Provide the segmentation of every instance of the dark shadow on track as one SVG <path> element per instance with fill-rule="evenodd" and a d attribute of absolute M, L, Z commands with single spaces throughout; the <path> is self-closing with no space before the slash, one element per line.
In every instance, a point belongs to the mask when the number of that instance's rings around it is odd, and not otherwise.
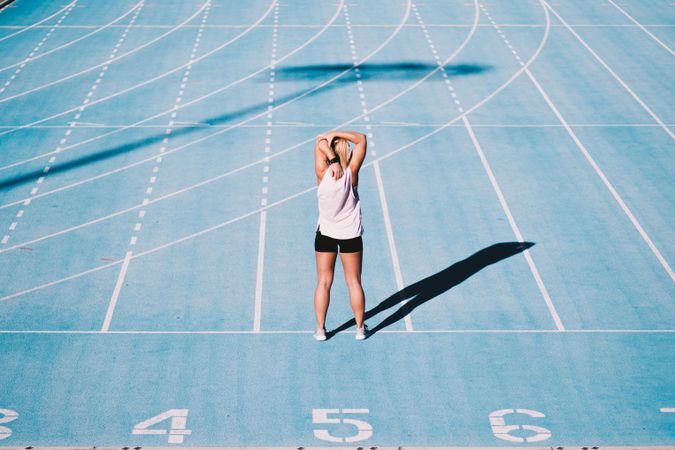
<path fill-rule="evenodd" d="M 396 81 L 422 78 L 431 71 L 438 68 L 438 65 L 413 62 L 403 63 L 366 63 L 358 66 L 362 81 L 376 80 L 381 81 Z M 332 76 L 354 67 L 352 64 L 323 64 L 317 65 L 288 66 L 277 69 L 277 81 L 293 81 L 322 79 L 328 75 Z M 443 67 L 447 74 L 454 77 L 479 74 L 493 68 L 487 65 L 465 63 L 467 64 L 447 65 Z M 346 77 L 336 80 L 337 83 L 354 83 L 353 77 Z M 438 77 L 432 77 L 428 81 L 443 81 Z"/>
<path fill-rule="evenodd" d="M 101 149 L 95 153 L 52 165 L 49 171 L 50 175 L 66 172 L 79 167 L 116 157 L 161 142 L 167 135 L 163 132 L 114 147 Z M 439 66 L 417 63 L 367 64 L 359 66 L 362 80 L 366 81 L 371 80 L 381 81 L 409 79 L 418 79 Z M 319 79 L 327 79 L 353 67 L 347 64 L 337 64 L 335 65 L 315 65 L 282 67 L 277 69 L 277 81 L 315 81 Z M 198 125 L 177 127 L 172 130 L 171 137 L 174 138 L 193 133 L 202 129 L 222 125 L 245 116 L 266 111 L 270 103 L 265 101 L 200 121 Z M 0 191 L 16 186 L 35 181 L 45 174 L 41 168 L 11 177 L 0 179 Z M 481 73 L 492 68 L 491 66 L 473 64 L 445 65 L 446 73 L 453 76 L 471 75 Z M 352 72 L 328 85 L 309 93 L 305 99 L 334 89 L 347 87 L 348 84 L 357 82 Z M 280 97 L 275 98 L 274 105 L 278 105 L 291 100 L 314 89 L 308 88 Z M 431 77 L 430 80 L 440 81 L 440 77 Z"/>
<path fill-rule="evenodd" d="M 413 284 L 392 295 L 365 313 L 365 320 L 369 320 L 376 315 L 394 307 L 399 308 L 370 330 L 370 336 L 387 327 L 399 321 L 418 307 L 430 300 L 459 284 L 486 267 L 517 254 L 533 246 L 533 242 L 507 242 L 495 244 L 479 251 L 467 258 L 454 264 L 439 272 Z M 326 334 L 328 338 L 355 325 L 355 320 L 351 319 Z M 404 306 L 400 304 L 403 300 L 408 300 Z"/>

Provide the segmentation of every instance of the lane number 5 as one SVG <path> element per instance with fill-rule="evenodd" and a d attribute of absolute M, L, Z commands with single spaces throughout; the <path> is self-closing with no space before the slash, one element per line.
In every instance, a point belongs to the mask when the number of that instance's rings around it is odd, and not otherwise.
<path fill-rule="evenodd" d="M 547 429 L 542 427 L 531 425 L 506 425 L 505 416 L 516 413 L 520 414 L 524 414 L 534 418 L 542 418 L 546 416 L 542 413 L 534 410 L 524 409 L 505 409 L 492 412 L 489 417 L 491 427 L 494 435 L 500 439 L 512 442 L 538 442 L 543 441 L 551 437 L 551 432 Z M 536 433 L 525 438 L 514 435 L 511 433 L 518 430 L 525 430 Z"/>
<path fill-rule="evenodd" d="M 332 435 L 327 429 L 314 429 L 314 436 L 318 439 L 331 442 L 353 442 L 362 441 L 368 439 L 372 436 L 373 432 L 372 426 L 366 421 L 341 416 L 345 415 L 364 414 L 369 414 L 369 409 L 313 409 L 312 414 L 313 424 L 338 424 L 342 423 L 351 425 L 355 427 L 355 434 L 343 438 Z M 338 415 L 338 417 L 328 417 L 331 415 Z"/>

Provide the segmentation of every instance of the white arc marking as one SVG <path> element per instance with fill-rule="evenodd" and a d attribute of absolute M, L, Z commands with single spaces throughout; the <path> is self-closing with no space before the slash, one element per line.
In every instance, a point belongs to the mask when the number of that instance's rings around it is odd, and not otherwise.
<path fill-rule="evenodd" d="M 662 266 L 666 270 L 672 281 L 675 281 L 675 274 L 670 266 L 632 212 L 598 165 L 562 115 L 539 83 L 529 69 L 526 69 L 526 73 L 535 86 L 551 109 L 563 125 L 570 136 L 603 183 L 629 219 L 640 235 L 647 244 Z"/>
<path fill-rule="evenodd" d="M 557 12 L 557 11 L 548 4 L 545 0 L 541 0 L 547 7 L 575 37 L 594 57 L 613 77 L 616 81 L 620 83 L 624 88 L 643 108 L 664 130 L 674 140 L 675 136 L 665 124 L 642 100 L 616 73 L 576 32 Z"/>

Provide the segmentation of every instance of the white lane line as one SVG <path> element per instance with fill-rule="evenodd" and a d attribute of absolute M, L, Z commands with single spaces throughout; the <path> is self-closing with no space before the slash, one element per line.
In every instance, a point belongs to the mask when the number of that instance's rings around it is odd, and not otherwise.
<path fill-rule="evenodd" d="M 571 329 L 561 331 L 552 329 L 548 330 L 541 329 L 482 329 L 416 330 L 412 331 L 398 330 L 385 330 L 377 331 L 384 334 L 510 334 L 523 335 L 532 334 L 536 335 L 543 334 L 561 335 L 576 334 L 605 334 L 609 335 L 616 334 L 674 334 L 675 330 L 665 329 Z M 281 335 L 313 334 L 315 330 L 269 330 L 257 332 L 246 330 L 115 330 L 104 333 L 111 335 L 247 335 L 258 334 Z M 96 330 L 0 330 L 0 334 L 53 335 L 99 335 L 103 332 Z M 607 450 L 617 450 L 621 448 L 632 450 L 643 448 L 650 450 L 662 449 L 667 450 L 672 450 L 672 446 L 666 447 L 617 447 L 613 446 Z M 675 408 L 663 408 L 666 413 L 675 412 Z M 0 447 L 0 449 L 17 450 L 17 447 Z M 346 331 L 339 334 L 353 334 L 353 331 Z M 84 450 L 83 447 L 74 447 L 74 450 Z M 219 447 L 208 447 L 209 450 L 217 449 Z M 432 447 L 433 450 L 439 450 L 441 447 Z M 534 447 L 526 447 L 531 450 L 540 448 Z M 105 449 L 105 447 L 96 447 L 97 450 Z M 162 447 L 148 447 L 154 450 Z M 243 450 L 240 446 L 233 450 Z M 513 449 L 518 447 L 501 447 L 504 448 Z M 68 447 L 55 447 L 56 450 Z M 44 447 L 32 447 L 36 450 Z M 480 448 L 480 450 L 486 450 L 485 446 Z M 566 445 L 565 450 L 571 450 Z M 206 450 L 202 446 L 199 450 Z M 113 450 L 119 450 L 116 446 Z M 292 450 L 298 450 L 294 446 Z M 348 450 L 354 450 L 353 446 Z M 384 447 L 376 447 L 381 450 Z M 552 449 L 546 446 L 546 450 Z M 589 450 L 590 446 L 584 449 Z M 340 447 L 330 447 L 335 449 Z M 173 449 L 177 447 L 169 447 Z"/>
<path fill-rule="evenodd" d="M 546 6 L 558 19 L 566 28 L 595 58 L 612 76 L 642 107 L 661 127 L 673 140 L 675 136 L 665 124 L 645 103 L 619 76 L 576 32 L 558 13 L 546 0 L 541 0 Z"/>
<path fill-rule="evenodd" d="M 243 31 L 226 42 L 214 48 L 201 56 L 173 69 L 166 71 L 155 77 L 96 100 L 89 105 L 90 107 L 96 104 L 101 103 L 139 88 L 152 83 L 173 73 L 177 72 L 210 56 L 235 42 L 256 28 L 271 12 L 277 0 L 272 0 L 268 8 L 263 15 Z M 22 129 L 31 128 L 36 125 L 64 115 L 77 109 L 73 108 L 36 121 L 21 125 L 16 126 L 9 130 L 0 132 L 0 136 L 18 131 Z M 49 153 L 35 156 L 31 158 L 16 162 L 7 166 L 0 167 L 0 171 L 38 159 L 49 155 Z M 119 131 L 134 127 L 136 123 L 128 126 L 123 127 Z M 95 140 L 108 136 L 110 134 L 105 134 L 94 139 Z M 92 141 L 79 142 L 76 147 Z M 162 115 L 172 111 L 165 111 Z M 216 95 L 213 92 L 209 94 Z M 205 95 L 202 99 L 206 99 Z M 152 116 L 155 118 L 160 116 Z"/>
<path fill-rule="evenodd" d="M 637 26 L 632 24 L 602 23 L 573 23 L 572 26 L 576 28 L 634 28 Z M 545 24 L 534 23 L 530 24 L 507 23 L 501 24 L 497 23 L 499 27 L 511 28 L 532 29 L 545 28 Z M 453 23 L 427 23 L 427 27 L 432 28 L 470 28 L 471 24 Z M 353 24 L 353 28 L 361 28 L 365 29 L 374 28 L 395 28 L 398 24 Z M 305 29 L 320 28 L 322 24 L 296 24 L 294 25 L 281 25 L 280 28 L 295 29 Z M 208 25 L 208 29 L 241 29 L 246 27 L 246 25 L 231 24 Z M 136 25 L 132 28 L 141 29 L 164 29 L 171 28 L 171 25 L 149 24 Z M 98 27 L 100 25 L 84 24 L 77 24 L 73 25 L 65 25 L 61 28 L 80 29 L 90 29 Z M 675 28 L 675 24 L 657 23 L 645 23 L 644 26 L 652 28 Z M 0 25 L 0 30 L 5 29 L 21 29 L 22 25 Z M 418 28 L 417 24 L 406 24 L 405 28 Z M 563 24 L 551 24 L 551 28 L 563 28 Z M 492 24 L 479 24 L 479 28 L 492 27 Z M 270 28 L 274 26 L 269 24 L 260 26 L 260 28 Z M 346 27 L 341 24 L 334 24 L 334 28 Z M 185 28 L 194 28 L 199 27 L 194 25 L 186 25 Z M 42 25 L 35 28 L 44 28 L 47 26 Z M 113 26 L 113 28 L 118 28 L 122 26 Z"/>
<path fill-rule="evenodd" d="M 255 76 L 270 68 L 266 66 L 225 86 L 221 87 L 189 102 L 183 104 L 179 107 L 170 109 L 146 118 L 133 124 L 125 126 L 113 131 L 96 136 L 66 147 L 64 151 L 72 149 L 101 139 L 168 114 L 172 114 L 176 109 L 180 109 L 190 106 L 222 92 L 238 84 Z M 224 44 L 185 64 L 161 74 L 156 77 L 115 93 L 91 103 L 90 107 L 98 103 L 103 102 L 153 82 L 188 66 L 200 61 L 236 41 L 254 28 L 271 12 L 277 1 L 273 0 L 265 14 L 261 17 L 245 31 L 234 37 Z M 332 19 L 318 32 L 293 50 L 276 61 L 278 63 L 290 57 L 307 46 L 315 40 L 329 28 L 337 15 L 334 15 Z M 73 108 L 51 116 L 1 132 L 0 136 L 18 131 L 61 116 L 77 109 Z M 48 152 L 0 167 L 0 171 L 21 165 L 49 156 L 52 152 Z"/>
<path fill-rule="evenodd" d="M 651 123 L 570 123 L 571 128 L 657 128 L 659 124 Z M 506 123 L 473 123 L 473 128 L 513 128 L 517 129 L 536 128 L 564 128 L 562 124 L 529 123 L 512 124 Z M 124 127 L 128 125 L 118 125 L 71 121 L 64 125 L 47 125 L 30 127 L 34 129 L 61 129 L 70 127 L 74 129 L 99 128 L 111 129 Z M 428 123 L 379 121 L 370 125 L 374 128 L 407 127 L 412 128 L 434 128 L 444 125 L 440 123 Z M 332 125 L 328 123 L 316 123 L 275 121 L 271 128 L 321 128 L 328 129 Z M 192 128 L 196 126 L 201 126 L 205 128 L 225 128 L 231 126 L 226 124 L 212 125 L 200 122 L 180 121 L 175 121 L 174 129 L 181 128 Z M 165 128 L 163 124 L 150 124 L 128 127 L 136 129 L 150 129 Z M 268 126 L 263 124 L 241 124 L 239 128 L 263 128 Z M 0 125 L 0 129 L 17 127 L 15 125 Z M 464 124 L 456 124 L 452 127 L 464 128 Z M 675 126 L 675 123 L 667 123 L 669 127 Z"/>
<path fill-rule="evenodd" d="M 150 157 L 104 173 L 53 190 L 40 196 L 49 195 L 59 192 L 123 171 L 152 160 Z M 166 154 L 171 154 L 221 134 L 228 132 L 263 116 L 267 112 L 262 112 L 240 122 L 234 125 L 228 126 L 210 135 L 192 141 L 170 150 Z M 298 96 L 274 107 L 272 111 L 283 108 L 321 89 L 352 70 L 350 68 Z M 407 88 L 370 110 L 370 113 L 380 109 L 404 95 L 435 74 L 440 68 L 436 68 Z M 475 32 L 477 25 L 478 15 L 476 3 L 476 13 L 473 27 L 460 46 L 446 60 L 444 64 L 448 63 L 462 51 Z M 63 151 L 85 144 L 134 126 L 151 118 L 162 117 L 162 113 L 142 121 L 76 144 L 62 148 Z M 403 26 L 403 20 L 399 27 L 381 44 L 358 63 L 363 64 L 387 45 L 400 31 Z M 50 155 L 51 152 L 5 166 L 0 168 L 2 170 L 32 161 Z M 307 139 L 269 157 L 275 157 L 298 148 L 313 140 Z M 352 123 L 365 116 L 365 114 L 361 114 L 338 126 L 339 127 Z M 203 96 L 181 106 L 184 107 L 202 100 L 207 96 Z M 278 63 L 301 48 L 297 48 L 292 52 L 275 61 Z M 328 25 L 311 39 L 318 37 L 329 25 Z M 238 171 L 252 166 L 250 164 L 235 170 Z M 264 162 L 264 160 L 259 160 L 252 165 Z M 331 24 L 337 17 L 339 12 L 331 20 Z M 402 19 L 407 21 L 407 16 Z M 309 40 L 302 45 L 307 45 Z"/>
<path fill-rule="evenodd" d="M 84 223 L 0 250 L 1 253 L 75 231 L 138 209 L 148 204 L 165 200 L 219 180 L 262 163 L 267 162 L 266 157 L 248 164 L 170 193 L 154 199 L 152 202 L 148 201 Z M 425 135 L 377 159 L 379 160 L 385 159 L 409 148 L 450 126 L 461 118 L 459 115 Z M 371 113 L 391 103 L 412 90 L 439 71 L 438 67 L 408 87 L 370 110 Z M 486 103 L 508 86 L 522 73 L 522 68 L 489 95 L 475 105 L 464 114 L 470 113 Z M 474 34 L 477 27 L 473 27 L 462 43 L 443 63 L 448 65 L 464 48 Z M 271 155 L 269 159 L 279 157 L 312 141 L 314 139 L 308 139 Z M 543 37 L 535 53 L 527 64 L 531 64 L 538 57 L 546 42 L 551 28 L 547 28 Z M 335 127 L 340 128 L 354 122 L 364 115 L 359 115 Z M 474 25 L 478 24 L 479 13 L 477 0 L 474 0 L 475 8 Z M 185 147 L 185 145 L 167 152 L 167 154 Z M 88 181 L 107 175 L 104 174 L 84 181 Z M 126 169 L 124 167 L 114 170 L 118 172 Z M 396 32 L 389 37 L 394 38 Z M 333 19 L 337 17 L 339 9 Z M 364 58 L 360 63 L 368 60 Z M 369 56 L 375 55 L 374 51 Z M 273 109 L 278 109 L 280 105 Z"/>
<path fill-rule="evenodd" d="M 0 99 L 0 103 L 2 103 L 37 92 L 52 86 L 62 83 L 118 61 L 151 45 L 163 39 L 167 36 L 179 30 L 186 24 L 202 13 L 208 2 L 205 2 L 194 14 L 169 31 L 125 53 L 113 57 L 112 55 L 105 61 L 97 65 L 93 66 L 62 78 L 22 92 L 17 94 Z"/>
<path fill-rule="evenodd" d="M 264 115 L 281 108 L 302 98 L 330 83 L 353 69 L 348 69 L 308 91 L 280 105 L 273 107 L 266 112 L 261 113 L 232 126 L 202 138 L 200 138 L 166 152 L 166 155 L 176 152 L 188 146 L 194 145 L 205 140 L 228 131 L 239 126 L 240 124 L 254 120 Z M 149 200 L 141 205 L 138 205 L 86 223 L 39 238 L 37 240 L 42 240 L 69 232 L 133 210 L 150 203 Z M 369 59 L 387 45 L 400 31 L 408 17 L 410 9 L 410 0 L 408 0 L 408 7 L 399 27 L 381 44 L 359 62 L 361 64 Z M 96 176 L 80 182 L 74 183 L 66 187 L 57 188 L 53 192 L 60 191 L 103 177 L 152 160 L 155 157 L 151 157 L 145 159 L 100 175 Z M 198 187 L 197 185 L 203 185 L 247 168 L 256 165 L 260 162 L 268 162 L 270 157 L 266 157 L 259 161 L 252 163 L 216 177 L 189 187 L 188 190 Z M 406 90 L 384 102 L 374 109 L 378 109 L 393 101 L 425 80 L 439 69 L 435 69 L 427 75 Z M 332 22 L 336 20 L 341 10 L 341 6 L 337 9 L 335 14 L 322 30 L 302 45 L 307 45 L 311 40 L 316 38 L 328 28 Z M 475 31 L 474 27 L 461 46 L 447 59 L 449 60 L 453 58 L 461 51 Z M 293 147 L 287 149 L 274 155 L 277 156 L 312 140 L 310 139 Z M 342 125 L 350 123 L 363 116 L 363 115 L 356 117 Z M 153 203 L 168 197 L 164 196 L 151 201 Z M 288 57 L 293 53 L 301 48 L 301 46 L 283 57 Z M 10 248 L 0 249 L 0 253 L 14 248 L 16 247 L 8 247 Z M 179 195 L 180 191 L 174 191 L 170 196 Z M 340 0 L 340 5 L 344 4 L 344 0 Z M 277 59 L 276 63 L 282 60 Z M 51 158 L 49 162 L 53 162 Z"/>
<path fill-rule="evenodd" d="M 171 150 L 167 154 L 173 153 L 239 127 L 262 116 L 263 112 L 212 134 L 192 141 Z M 328 80 L 301 94 L 275 107 L 274 111 L 298 101 L 329 84 L 351 70 L 347 69 Z M 64 151 L 74 148 L 110 135 L 163 115 L 167 112 L 176 111 L 172 109 L 148 118 L 131 125 L 63 148 Z M 146 162 L 148 158 L 91 178 L 54 190 L 53 192 L 60 191 L 95 180 Z M 339 14 L 339 9 L 324 28 L 303 44 L 275 62 L 279 63 L 303 48 L 321 35 L 335 20 Z M 249 75 L 190 102 L 183 104 L 181 108 L 198 102 L 218 92 L 228 88 L 263 71 L 268 66 Z M 378 47 L 360 61 L 361 64 L 369 59 L 387 45 L 401 30 L 407 17 L 406 15 L 395 31 Z M 435 73 L 439 69 L 435 69 L 417 82 L 371 111 L 381 108 L 413 89 Z M 47 153 L 11 164 L 0 168 L 2 170 L 32 161 L 52 154 Z M 451 60 L 462 50 L 476 30 L 474 26 L 467 37 L 460 46 L 446 61 Z M 311 141 L 310 139 L 286 150 L 289 151 Z M 364 116 L 360 115 L 342 125 L 354 122 Z M 473 24 L 477 25 L 477 15 Z"/>
<path fill-rule="evenodd" d="M 671 279 L 675 282 L 675 274 L 666 260 L 623 199 L 597 163 L 586 148 L 538 81 L 530 70 L 526 67 L 525 72 L 545 101 L 551 109 L 581 152 L 620 207 L 648 246 Z"/>
<path fill-rule="evenodd" d="M 0 42 L 11 38 L 15 36 L 31 29 L 37 27 L 41 24 L 57 16 L 67 10 L 72 10 L 78 0 L 74 0 L 53 14 L 31 25 L 23 27 L 18 31 L 16 32 L 0 38 Z"/>
<path fill-rule="evenodd" d="M 118 276 L 109 305 L 106 315 L 102 331 L 108 331 L 121 290 L 128 271 L 129 264 L 132 257 L 132 251 L 128 250 Z M 161 146 L 156 156 L 156 164 L 153 168 L 149 181 L 149 185 L 146 187 L 145 194 L 150 195 L 153 190 L 152 185 L 156 182 L 161 163 L 160 155 L 164 153 L 165 147 Z M 133 230 L 129 243 L 130 248 L 137 244 L 146 213 L 143 209 L 138 215 L 138 220 L 135 224 Z M 199 47 L 199 42 L 204 30 L 203 26 L 208 18 L 212 2 L 208 1 L 202 17 L 201 23 L 202 27 L 200 27 L 196 35 L 196 39 L 193 45 L 192 52 L 195 53 Z M 171 119 L 166 130 L 168 136 L 174 123 Z M 189 69 L 184 72 L 184 77 L 187 81 Z"/>
<path fill-rule="evenodd" d="M 612 0 L 606 0 L 622 13 L 630 20 L 655 41 L 672 55 L 675 56 L 675 53 L 664 43 L 649 31 L 631 15 Z"/>
<path fill-rule="evenodd" d="M 466 115 L 462 115 L 462 120 L 490 182 L 498 198 L 500 205 L 506 216 L 513 232 L 519 242 L 525 242 L 521 232 L 515 220 L 493 171 Z M 545 286 L 537 268 L 527 248 L 523 253 L 529 268 L 543 297 L 552 318 L 558 330 L 563 331 L 565 330 L 551 298 Z M 459 112 L 464 112 L 461 102 L 457 96 L 455 88 L 449 78 L 444 77 L 447 89 L 453 98 Z M 414 6 L 416 17 L 423 31 L 426 31 L 425 25 L 416 7 Z M 431 46 L 432 41 L 428 33 L 425 34 Z M 487 14 L 483 4 L 480 5 L 483 12 Z M 446 75 L 444 68 L 441 65 L 442 74 Z M 439 58 L 434 54 L 436 61 L 440 64 Z"/>
<path fill-rule="evenodd" d="M 253 216 L 261 212 L 281 205 L 314 191 L 317 187 L 313 186 L 278 201 L 252 211 L 250 211 L 234 218 L 207 228 L 154 248 L 133 255 L 131 259 L 142 257 L 165 249 L 204 235 L 225 227 L 229 225 Z M 33 292 L 100 271 L 117 265 L 122 262 L 116 261 L 56 280 L 15 293 L 0 297 L 0 301 L 6 301 Z"/>
<path fill-rule="evenodd" d="M 78 0 L 74 0 L 69 6 L 65 8 L 65 12 L 63 14 L 59 19 L 51 28 L 48 32 L 37 45 L 33 48 L 31 52 L 26 59 L 32 58 L 34 54 L 40 50 L 40 49 L 53 34 L 56 30 L 72 11 L 74 7 Z M 4 93 L 5 91 L 22 71 L 26 64 L 21 64 L 9 78 L 0 88 L 0 94 Z M 1 98 L 0 102 L 2 102 Z"/>
<path fill-rule="evenodd" d="M 261 332 L 262 303 L 264 276 L 265 244 L 266 240 L 266 225 L 267 211 L 261 211 L 260 216 L 258 251 L 257 259 L 256 280 L 254 303 L 254 313 L 253 328 L 254 332 Z M 272 46 L 270 62 L 268 89 L 269 100 L 267 114 L 267 125 L 265 136 L 264 153 L 264 158 L 266 159 L 271 150 L 272 123 L 274 100 L 274 90 L 277 50 L 278 33 L 279 29 L 278 21 L 279 15 L 279 5 L 277 2 L 274 12 L 274 25 L 272 33 Z M 268 193 L 270 165 L 267 161 L 263 167 L 261 207 L 268 205 Z"/>
<path fill-rule="evenodd" d="M 278 201 L 221 223 L 138 254 L 134 258 L 144 256 L 201 236 L 269 209 L 280 205 L 314 191 L 317 187 L 310 187 Z M 43 289 L 99 271 L 119 264 L 119 261 L 108 264 L 91 269 L 21 291 L 1 297 L 0 301 L 4 301 L 19 297 L 26 294 Z M 29 242 L 33 243 L 60 235 L 133 211 L 150 203 L 146 198 L 142 204 L 78 225 Z M 380 156 L 377 160 L 382 160 L 395 155 L 438 133 L 461 118 L 460 116 L 450 120 L 444 125 L 409 143 L 404 145 L 384 156 Z M 166 195 L 162 198 L 156 199 L 153 202 L 165 199 L 214 181 L 258 164 L 255 162 L 197 184 Z M 523 72 L 522 68 L 489 95 L 463 114 L 468 114 L 486 103 L 508 86 Z M 546 44 L 551 27 L 547 27 L 540 43 L 535 52 L 528 61 L 526 66 L 533 63 L 538 57 Z M 378 108 L 384 106 L 410 90 L 434 74 L 439 69 L 436 69 L 420 80 L 395 96 L 380 104 Z M 445 65 L 457 56 L 466 45 L 475 32 L 476 26 L 469 33 L 463 42 L 446 60 Z M 278 156 L 312 140 L 311 139 L 274 154 Z M 478 3 L 474 0 L 475 7 L 474 24 L 478 23 L 479 14 Z M 17 248 L 28 243 L 22 243 L 6 249 L 0 249 L 1 253 Z M 342 2 L 333 18 L 334 21 L 342 8 Z M 341 127 L 356 120 L 355 118 L 338 126 Z M 548 13 L 546 13 L 547 23 L 550 23 Z M 369 162 L 362 167 L 366 167 L 374 163 Z M 405 17 L 403 22 L 407 20 L 408 12 Z M 410 8 L 409 2 L 408 13 Z"/>
<path fill-rule="evenodd" d="M 660 412 L 665 413 L 675 413 L 675 408 L 660 408 Z"/>
<path fill-rule="evenodd" d="M 599 166 L 592 157 L 588 151 L 547 94 L 532 73 L 527 69 L 526 73 L 551 109 L 563 125 L 565 129 L 603 183 L 609 191 L 624 213 L 629 219 L 642 238 L 649 247 L 669 276 L 675 282 L 675 274 L 668 263 L 640 223 Z"/>
<path fill-rule="evenodd" d="M 381 206 L 390 253 L 397 289 L 399 291 L 403 290 L 405 286 L 399 260 L 392 228 L 388 205 L 384 188 L 379 162 L 375 162 L 373 166 L 376 180 L 377 188 Z M 354 72 L 360 92 L 361 103 L 364 109 L 364 119 L 370 118 L 367 112 L 367 106 L 365 93 L 365 89 L 362 82 L 358 81 L 360 72 L 356 50 L 354 37 L 352 29 L 348 6 L 346 4 L 343 9 L 347 33 L 350 44 L 352 57 L 352 61 L 355 67 Z M 368 146 L 372 149 L 371 154 L 376 157 L 375 143 L 369 123 L 366 127 L 368 131 Z M 405 328 L 408 332 L 414 330 L 410 313 L 404 317 Z M 404 299 L 400 303 L 401 306 L 407 305 L 408 301 Z M 414 7 L 413 3 L 408 3 L 408 9 Z"/>
<path fill-rule="evenodd" d="M 432 131 L 378 158 L 380 161 L 393 156 L 412 147 L 445 129 L 466 115 L 483 106 L 507 87 L 523 73 L 524 69 L 536 61 L 548 40 L 551 28 L 547 25 L 543 36 L 537 48 L 524 67 L 515 72 L 512 76 L 490 94 L 474 105 L 460 116 L 454 118 Z M 280 205 L 314 191 L 317 187 L 311 187 L 287 197 L 274 203 L 213 226 L 146 251 L 133 257 L 144 256 L 201 236 L 256 214 L 260 212 Z M 120 263 L 114 262 L 105 265 L 75 274 L 18 292 L 1 297 L 0 301 L 4 301 L 19 297 L 28 293 L 43 289 L 105 269 Z M 108 216 L 95 219 L 91 221 L 32 241 L 36 242 L 69 232 L 137 209 L 142 206 L 138 205 L 118 212 Z M 461 46 L 448 58 L 448 62 L 452 59 L 463 49 L 475 30 L 474 27 Z M 421 80 L 397 95 L 402 95 L 435 73 L 437 68 Z M 253 164 L 239 168 L 213 178 L 220 178 L 257 164 Z M 312 140 L 304 142 L 291 147 L 274 155 L 280 155 Z M 547 24 L 550 25 L 550 18 L 548 12 L 544 7 Z M 399 97 L 395 96 L 379 105 L 383 106 Z M 475 24 L 478 20 L 478 5 L 475 1 L 476 11 Z M 0 253 L 16 248 L 24 243 L 4 250 L 0 249 Z M 181 193 L 177 191 L 164 197 L 166 198 Z M 214 180 L 210 179 L 197 184 L 203 185 Z M 340 127 L 352 122 L 352 121 L 343 123 Z M 197 185 L 182 190 L 190 190 Z M 366 167 L 373 163 L 371 162 L 364 165 Z M 340 5 L 336 14 L 342 9 Z M 149 204 L 145 200 L 142 205 Z"/>
<path fill-rule="evenodd" d="M 45 175 L 38 178 L 36 182 L 36 186 L 31 189 L 30 194 L 32 197 L 36 196 L 49 171 L 52 166 L 46 165 L 42 171 Z M 54 152 L 56 155 L 62 151 L 62 147 L 67 141 L 72 132 L 72 125 L 65 130 L 62 138 L 60 139 L 59 144 Z M 98 83 L 95 82 L 90 88 L 81 105 L 85 105 L 89 98 L 93 95 Z M 139 13 L 142 9 L 142 4 L 141 7 L 137 9 L 129 23 L 132 24 L 136 21 Z M 123 42 L 129 29 L 125 27 L 125 31 L 119 41 L 119 42 Z M 10 233 L 6 235 L 7 239 L 3 239 L 2 245 L 6 244 L 11 237 Z M 14 231 L 17 224 L 13 223 L 10 227 L 9 231 Z M 60 20 L 63 20 L 72 9 L 71 7 Z M 50 159 L 50 163 L 52 163 L 56 160 L 56 156 L 54 156 Z M 113 51 L 113 55 L 117 52 L 119 47 L 116 47 Z M 19 217 L 23 216 L 24 209 L 22 209 Z M 103 72 L 100 76 L 104 76 Z"/>
<path fill-rule="evenodd" d="M 510 225 L 516 237 L 519 242 L 524 242 L 524 239 L 517 225 L 499 185 L 480 145 L 466 116 L 463 116 L 464 123 L 491 183 L 498 197 L 500 204 L 508 219 Z M 564 327 L 551 298 L 545 286 L 537 268 L 530 254 L 529 250 L 526 249 L 523 253 L 533 276 L 549 310 L 549 312 L 559 331 L 565 331 Z"/>
<path fill-rule="evenodd" d="M 122 288 L 127 271 L 132 255 L 132 251 L 127 251 L 120 271 L 109 303 L 104 321 L 100 332 L 108 332 L 110 327 L 111 321 L 114 313 L 121 289 Z"/>
<path fill-rule="evenodd" d="M 259 236 L 258 250 L 257 269 L 255 294 L 254 313 L 254 322 L 253 331 L 257 333 L 261 331 L 262 297 L 263 285 L 264 260 L 265 252 L 266 220 L 266 211 L 261 211 L 260 215 Z"/>
<path fill-rule="evenodd" d="M 462 119 L 480 159 L 496 194 L 503 211 L 507 218 L 512 230 L 519 242 L 525 242 L 519 228 L 498 182 L 472 127 L 467 116 L 463 116 Z M 553 321 L 559 331 L 565 331 L 565 328 L 545 285 L 530 253 L 529 249 L 525 249 L 522 253 L 535 280 Z M 517 61 L 524 67 L 524 63 L 503 34 L 500 35 L 505 44 L 510 47 Z M 480 4 L 484 14 L 490 16 L 484 4 Z M 525 72 L 530 72 L 526 67 Z M 495 30 L 498 27 L 494 25 Z"/>
<path fill-rule="evenodd" d="M 105 25 L 98 27 L 93 31 L 87 34 L 45 52 L 39 54 L 31 58 L 27 58 L 19 62 L 0 68 L 0 72 L 5 71 L 17 66 L 24 66 L 28 63 L 33 62 L 43 57 L 65 48 L 90 37 L 112 26 L 126 17 L 139 7 L 144 2 L 142 0 L 122 15 Z M 62 26 L 61 29 L 66 28 Z"/>

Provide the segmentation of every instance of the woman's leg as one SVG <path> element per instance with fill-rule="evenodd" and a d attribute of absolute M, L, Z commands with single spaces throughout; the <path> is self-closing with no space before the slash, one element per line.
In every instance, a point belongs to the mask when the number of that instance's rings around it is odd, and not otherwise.
<path fill-rule="evenodd" d="M 351 253 L 340 253 L 341 261 L 343 266 L 345 277 L 349 292 L 351 306 L 354 314 L 356 326 L 362 329 L 364 321 L 365 297 L 361 282 L 362 260 L 362 251 Z"/>
<path fill-rule="evenodd" d="M 314 303 L 317 325 L 317 329 L 321 330 L 325 328 L 325 322 L 330 299 L 330 291 L 333 280 L 335 264 L 337 257 L 337 253 L 329 252 L 315 252 L 316 256 L 317 274 L 317 285 L 314 297 Z"/>

